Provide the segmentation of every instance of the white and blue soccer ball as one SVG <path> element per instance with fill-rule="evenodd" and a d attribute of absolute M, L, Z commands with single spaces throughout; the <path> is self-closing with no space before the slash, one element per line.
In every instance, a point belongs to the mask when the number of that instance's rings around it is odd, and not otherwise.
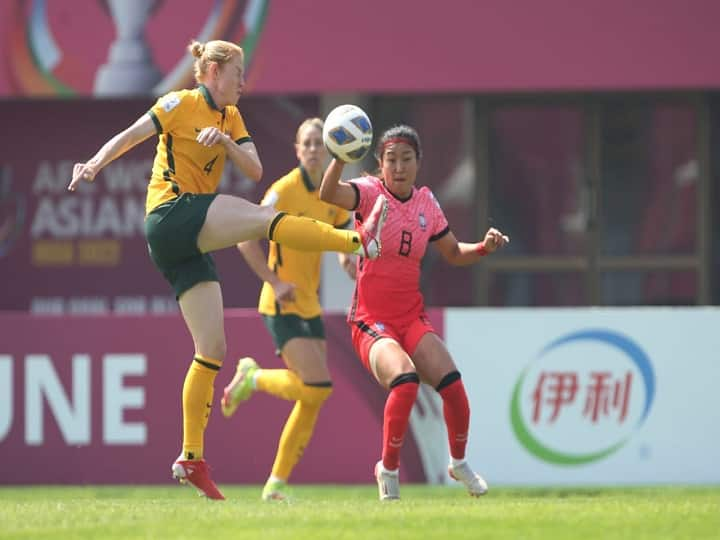
<path fill-rule="evenodd" d="M 335 107 L 325 119 L 323 133 L 323 140 L 330 153 L 345 162 L 356 162 L 362 159 L 367 153 L 372 145 L 373 133 L 371 121 L 366 113 L 358 106 L 348 104 Z"/>

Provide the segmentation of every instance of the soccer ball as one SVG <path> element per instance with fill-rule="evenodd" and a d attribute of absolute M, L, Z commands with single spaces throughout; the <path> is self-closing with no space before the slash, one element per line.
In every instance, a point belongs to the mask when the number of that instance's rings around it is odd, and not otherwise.
<path fill-rule="evenodd" d="M 330 153 L 345 162 L 357 162 L 365 156 L 370 148 L 373 136 L 372 125 L 368 116 L 362 109 L 354 105 L 346 104 L 334 108 L 325 119 L 323 133 L 323 140 Z"/>

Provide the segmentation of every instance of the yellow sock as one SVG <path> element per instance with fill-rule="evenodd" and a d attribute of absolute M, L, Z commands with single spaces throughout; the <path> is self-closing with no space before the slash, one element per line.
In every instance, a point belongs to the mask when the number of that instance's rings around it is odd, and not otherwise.
<path fill-rule="evenodd" d="M 267 232 L 268 239 L 290 248 L 302 251 L 332 251 L 348 253 L 362 253 L 362 248 L 359 233 L 343 229 L 337 229 L 328 224 L 304 217 L 294 216 L 280 212 L 273 220 Z"/>
<path fill-rule="evenodd" d="M 213 401 L 214 387 L 214 381 L 222 362 L 196 354 L 189 368 L 184 382 L 182 398 L 183 412 L 183 459 L 190 460 L 203 459 L 203 447 L 204 431 L 207 425 Z"/>
<path fill-rule="evenodd" d="M 332 392 L 331 383 L 321 383 L 325 386 L 316 386 L 303 384 L 302 394 L 304 399 L 297 401 L 285 425 L 279 441 L 278 448 L 271 474 L 276 477 L 286 481 L 303 454 L 304 450 L 311 438 L 322 405 Z"/>
<path fill-rule="evenodd" d="M 277 397 L 291 401 L 296 401 L 301 399 L 304 385 L 303 381 L 294 372 L 287 369 L 263 369 L 258 372 L 255 381 L 255 388 Z"/>

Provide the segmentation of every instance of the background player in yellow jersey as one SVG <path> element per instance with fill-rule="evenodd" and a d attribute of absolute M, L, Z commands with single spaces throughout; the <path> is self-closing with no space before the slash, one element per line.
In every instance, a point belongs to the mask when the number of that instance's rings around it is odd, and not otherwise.
<path fill-rule="evenodd" d="M 380 253 L 377 229 L 382 228 L 387 210 L 387 199 L 378 201 L 375 221 L 358 232 L 337 230 L 331 225 L 282 213 L 269 206 L 258 206 L 238 197 L 215 193 L 227 157 L 249 178 L 259 182 L 263 165 L 236 105 L 244 86 L 243 50 L 235 44 L 223 41 L 211 41 L 205 44 L 193 41 L 188 49 L 195 58 L 194 69 L 198 88 L 170 93 L 160 98 L 147 114 L 113 137 L 88 162 L 75 164 L 69 190 L 74 191 L 81 181 L 92 181 L 102 168 L 154 134 L 158 134 L 159 139 L 147 195 L 145 233 L 152 260 L 172 286 L 178 299 L 181 312 L 194 342 L 195 353 L 184 382 L 182 396 L 183 422 L 182 453 L 172 465 L 172 472 L 179 480 L 190 482 L 211 499 L 224 498 L 210 477 L 204 457 L 204 434 L 213 400 L 214 380 L 226 354 L 221 289 L 210 252 L 235 245 L 240 242 L 265 237 L 298 250 L 323 250 L 356 253 L 373 259 Z"/>
<path fill-rule="evenodd" d="M 273 468 L 262 492 L 263 500 L 283 500 L 287 498 L 286 482 L 310 440 L 321 407 L 330 395 L 332 386 L 326 359 L 326 345 L 321 306 L 318 295 L 322 254 L 291 249 L 271 241 L 267 261 L 258 241 L 249 241 L 237 245 L 251 268 L 264 282 L 259 301 L 259 310 L 288 369 L 260 369 L 252 358 L 241 359 L 234 378 L 226 388 L 222 401 L 223 414 L 231 416 L 240 402 L 246 400 L 256 389 L 295 403 L 281 435 Z M 311 117 L 301 124 L 296 134 L 295 149 L 300 165 L 271 185 L 261 203 L 292 214 L 306 216 L 344 229 L 352 220 L 348 211 L 320 200 L 318 189 L 329 157 L 322 140 L 323 120 Z M 354 279 L 355 266 L 351 256 L 339 254 L 340 263 Z"/>

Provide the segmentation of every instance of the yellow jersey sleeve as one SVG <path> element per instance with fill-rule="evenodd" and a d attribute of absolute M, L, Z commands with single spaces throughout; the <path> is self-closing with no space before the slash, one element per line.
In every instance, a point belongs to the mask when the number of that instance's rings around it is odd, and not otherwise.
<path fill-rule="evenodd" d="M 194 103 L 192 99 L 182 99 L 187 95 L 187 91 L 175 91 L 160 97 L 148 112 L 154 123 L 158 134 L 167 133 L 171 132 L 177 125 L 178 121 L 191 109 Z"/>
<path fill-rule="evenodd" d="M 252 142 L 252 139 L 247 129 L 243 119 L 236 107 L 231 107 L 229 110 L 229 133 L 231 137 L 237 144 L 241 144 L 245 142 Z"/>

